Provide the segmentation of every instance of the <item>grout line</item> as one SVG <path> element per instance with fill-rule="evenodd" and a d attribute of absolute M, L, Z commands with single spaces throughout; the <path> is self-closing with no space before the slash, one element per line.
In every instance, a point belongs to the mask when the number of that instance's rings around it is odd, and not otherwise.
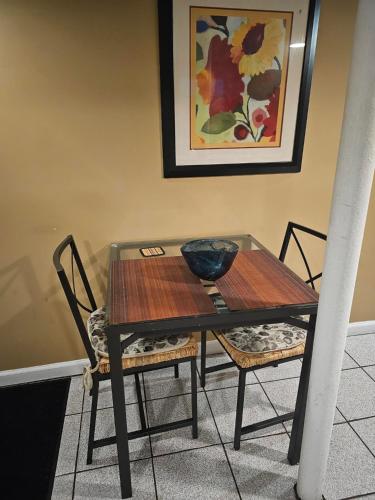
<path fill-rule="evenodd" d="M 357 436 L 367 449 L 373 457 L 375 460 L 375 453 L 373 452 L 362 438 L 351 424 L 350 422 L 347 422 L 350 427 Z"/>
<path fill-rule="evenodd" d="M 346 421 L 341 423 L 347 423 L 352 430 L 357 436 L 362 443 L 367 449 L 374 458 L 375 458 L 375 455 L 366 443 L 361 437 L 351 424 L 351 421 L 348 421 L 343 413 L 339 410 L 345 420 Z"/>
<path fill-rule="evenodd" d="M 337 407 L 339 406 L 337 406 L 335 407 L 339 414 L 341 415 L 345 422 L 347 422 L 347 420 L 345 416 L 342 411 Z M 341 422 L 336 422 L 339 423 Z M 343 421 L 342 423 L 344 423 Z"/>
<path fill-rule="evenodd" d="M 279 432 L 275 433 L 274 433 L 255 436 L 248 438 L 241 439 L 241 443 L 257 439 L 262 439 L 264 438 L 278 436 L 288 434 L 289 436 L 288 432 L 284 431 Z M 224 445 L 233 444 L 233 439 L 232 441 L 224 442 L 223 440 L 223 443 Z"/>
<path fill-rule="evenodd" d="M 345 351 L 344 351 L 352 360 L 353 361 L 354 361 L 358 368 L 359 366 L 360 368 L 360 365 L 352 355 L 345 349 Z M 353 367 L 351 368 L 355 368 L 357 367 Z"/>
<path fill-rule="evenodd" d="M 256 373 L 257 370 L 253 372 L 258 381 L 259 384 L 262 384 L 276 382 L 281 381 L 294 379 L 298 378 L 299 380 L 300 376 L 301 375 L 291 377 L 287 377 L 279 379 L 267 380 L 260 380 Z"/>
<path fill-rule="evenodd" d="M 258 381 L 265 395 L 272 407 L 277 417 L 280 414 L 276 411 L 275 407 L 262 384 L 259 380 L 259 379 L 255 372 L 254 373 L 254 374 Z M 284 423 L 285 422 L 281 422 L 282 427 L 284 428 L 289 437 L 289 435 L 288 431 Z"/>
<path fill-rule="evenodd" d="M 74 470 L 74 474 L 72 490 L 72 500 L 74 499 L 76 482 L 76 478 L 78 461 L 79 452 L 81 439 L 81 433 L 83 418 L 83 408 L 84 400 L 86 389 L 83 390 L 82 398 L 81 415 L 79 428 L 78 439 L 78 443 L 76 453 L 75 465 Z"/>
<path fill-rule="evenodd" d="M 355 370 L 367 368 L 375 366 L 375 365 L 362 365 L 364 366 L 357 365 L 359 366 L 344 368 L 346 369 L 342 369 L 342 371 L 346 371 L 344 372 Z"/>
<path fill-rule="evenodd" d="M 332 425 L 334 426 L 338 426 L 343 425 L 349 423 L 345 421 L 340 421 L 342 422 L 337 422 Z"/>
<path fill-rule="evenodd" d="M 86 469 L 80 470 L 76 472 L 76 475 L 84 473 L 90 473 L 90 472 L 102 469 L 113 467 L 118 467 L 118 462 L 114 462 L 114 463 L 103 465 L 98 465 L 97 467 L 93 466 L 88 469 Z M 132 462 L 148 461 L 152 458 L 150 457 L 141 457 L 143 458 L 130 459 L 130 464 L 134 463 Z M 71 473 L 67 474 L 62 474 L 61 476 L 57 476 L 60 477 L 66 475 L 73 474 Z"/>
<path fill-rule="evenodd" d="M 368 373 L 364 368 L 368 368 L 368 366 L 364 366 L 366 367 L 361 367 L 361 368 L 368 377 L 375 382 L 375 378 Z M 368 365 L 371 366 L 373 365 Z"/>
<path fill-rule="evenodd" d="M 348 424 L 349 423 L 365 420 L 373 418 L 375 418 L 375 415 L 371 415 L 371 416 L 362 417 L 353 419 L 347 419 Z M 340 413 L 342 413 L 341 410 Z"/>
<path fill-rule="evenodd" d="M 173 398 L 181 396 L 190 396 L 191 394 L 191 392 L 182 392 L 184 393 L 180 393 L 172 395 L 160 397 L 153 398 L 151 399 L 147 399 L 143 402 L 149 402 L 156 401 L 160 400 Z M 204 392 L 202 391 L 197 391 L 199 395 L 199 393 Z"/>
<path fill-rule="evenodd" d="M 154 463 L 154 458 L 152 445 L 151 434 L 148 432 L 149 445 L 150 447 L 151 463 L 153 476 L 154 486 L 155 495 L 155 499 L 158 500 L 158 496 L 157 489 L 156 479 Z M 150 423 L 148 413 L 146 394 L 146 390 L 144 378 L 144 374 L 145 373 L 141 372 L 142 378 L 142 383 L 144 392 L 145 400 L 144 405 L 146 416 L 146 423 L 148 430 L 150 426 Z"/>
<path fill-rule="evenodd" d="M 98 411 L 111 409 L 113 408 L 113 404 L 112 406 L 98 407 L 97 410 Z M 132 402 L 134 403 L 126 403 L 126 407 L 139 404 L 136 402 Z M 85 414 L 87 413 L 91 413 L 91 410 L 84 410 L 81 412 Z M 76 413 L 67 415 L 65 416 L 76 415 L 80 413 Z"/>
<path fill-rule="evenodd" d="M 170 455 L 174 455 L 191 451 L 198 450 L 202 450 L 208 448 L 210 448 L 216 446 L 220 446 L 221 442 L 216 442 L 218 443 L 213 443 L 208 445 L 200 446 L 192 448 L 188 448 L 165 453 L 154 455 L 154 458 L 157 459 L 161 457 L 169 456 Z"/>
<path fill-rule="evenodd" d="M 214 422 L 220 441 L 223 450 L 233 479 L 238 495 L 240 500 L 242 500 L 242 498 L 236 479 L 233 469 L 228 456 L 226 448 L 221 436 L 211 405 L 205 389 L 203 387 L 203 391 Z"/>
<path fill-rule="evenodd" d="M 66 472 L 68 473 L 64 473 L 55 475 L 55 479 L 58 478 L 67 476 L 74 475 L 74 472 Z"/>
<path fill-rule="evenodd" d="M 209 392 L 217 390 L 227 389 L 232 388 L 237 388 L 238 386 L 238 382 L 237 385 L 234 381 L 234 385 L 228 386 L 219 387 L 215 387 L 210 389 L 203 389 L 207 392 Z M 252 382 L 244 385 L 248 386 L 252 385 L 256 385 L 259 383 L 257 382 Z M 206 375 L 206 385 L 207 383 L 207 373 Z"/>
<path fill-rule="evenodd" d="M 357 365 L 359 366 L 349 367 L 348 368 L 341 370 L 346 372 L 349 371 L 361 369 L 361 366 Z"/>
<path fill-rule="evenodd" d="M 359 495 L 352 496 L 343 498 L 339 499 L 341 500 L 350 500 L 359 499 L 370 496 L 375 494 L 375 490 L 374 492 L 367 493 Z"/>

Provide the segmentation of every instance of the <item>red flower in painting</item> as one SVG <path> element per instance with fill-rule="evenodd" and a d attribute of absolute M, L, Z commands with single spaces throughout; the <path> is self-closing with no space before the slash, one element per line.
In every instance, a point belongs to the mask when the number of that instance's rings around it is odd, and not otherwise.
<path fill-rule="evenodd" d="M 267 117 L 267 116 L 266 112 L 262 109 L 261 108 L 257 108 L 252 114 L 252 119 L 253 123 L 257 129 L 258 128 L 261 127 Z"/>
<path fill-rule="evenodd" d="M 228 45 L 227 39 L 221 39 L 220 36 L 214 36 L 211 41 L 208 53 L 207 64 L 204 70 L 197 75 L 197 81 L 200 93 L 205 103 L 210 105 L 209 112 L 211 116 L 223 112 L 234 112 L 238 107 L 242 106 L 242 94 L 240 93 L 244 91 L 244 84 L 238 71 L 238 65 L 232 62 L 231 55 L 231 45 Z"/>
<path fill-rule="evenodd" d="M 249 129 L 243 125 L 239 124 L 241 125 L 237 125 L 234 130 L 234 134 L 235 138 L 239 140 L 243 140 L 246 139 L 249 133 Z"/>
<path fill-rule="evenodd" d="M 262 134 L 265 137 L 271 137 L 271 141 L 274 141 L 276 136 L 277 122 L 278 112 L 279 98 L 279 94 L 280 90 L 278 87 L 274 92 L 270 98 L 270 103 L 266 107 L 269 115 L 270 116 L 263 121 L 264 128 Z"/>

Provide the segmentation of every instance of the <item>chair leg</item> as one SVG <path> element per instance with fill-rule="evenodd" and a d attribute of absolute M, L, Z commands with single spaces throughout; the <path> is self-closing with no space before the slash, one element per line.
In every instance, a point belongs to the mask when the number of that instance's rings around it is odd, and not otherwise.
<path fill-rule="evenodd" d="M 179 378 L 179 366 L 180 365 L 176 364 L 174 366 L 174 376 L 176 379 Z"/>
<path fill-rule="evenodd" d="M 235 451 L 240 449 L 241 432 L 243 412 L 244 402 L 245 389 L 246 379 L 246 371 L 242 369 L 239 372 L 238 392 L 237 399 L 236 418 L 235 423 L 234 446 Z"/>
<path fill-rule="evenodd" d="M 201 335 L 201 387 L 203 388 L 205 387 L 206 379 L 206 352 L 207 336 L 207 332 L 202 330 Z"/>
<path fill-rule="evenodd" d="M 192 427 L 192 435 L 193 439 L 198 438 L 198 425 L 197 402 L 197 377 L 196 360 L 195 358 L 191 360 L 191 377 L 192 411 L 192 420 L 193 418 Z"/>
<path fill-rule="evenodd" d="M 99 387 L 99 381 L 95 376 L 93 379 L 93 384 L 92 388 L 90 392 L 92 394 L 91 409 L 90 421 L 89 434 L 88 442 L 87 461 L 87 465 L 92 464 L 93 446 L 95 435 L 96 416 L 97 412 L 98 395 Z"/>
<path fill-rule="evenodd" d="M 137 397 L 139 412 L 139 416 L 141 424 L 141 428 L 142 430 L 146 429 L 146 423 L 144 409 L 143 405 L 141 387 L 138 373 L 134 373 L 136 389 Z"/>

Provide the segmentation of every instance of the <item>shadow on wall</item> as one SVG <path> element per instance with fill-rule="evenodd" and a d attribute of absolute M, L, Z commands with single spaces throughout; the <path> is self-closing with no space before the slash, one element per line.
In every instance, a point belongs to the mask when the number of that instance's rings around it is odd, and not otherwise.
<path fill-rule="evenodd" d="M 30 257 L 26 255 L 0 270 L 0 299 L 2 303 L 4 312 L 0 322 L 0 337 L 2 348 L 0 359 L 0 370 L 11 369 L 82 358 L 86 356 L 67 302 L 52 263 L 52 250 L 51 259 L 48 263 L 51 269 L 49 283 L 56 283 L 44 292 L 41 288 Z M 82 245 L 88 258 L 83 262 L 98 305 L 102 304 L 105 296 L 106 288 L 106 278 L 107 246 L 94 253 L 89 242 L 85 241 Z M 77 291 L 84 300 L 78 276 L 77 277 Z M 70 268 L 66 268 L 67 273 L 70 277 Z M 31 330 L 34 334 L 30 335 Z"/>
<path fill-rule="evenodd" d="M 95 296 L 100 294 L 101 297 L 106 297 L 107 282 L 106 277 L 107 273 L 107 269 L 103 262 L 107 262 L 106 260 L 108 248 L 106 247 L 101 250 L 95 254 L 89 241 L 84 241 L 83 244 L 86 250 L 86 254 L 88 255 L 88 261 L 86 265 L 84 263 L 84 266 L 87 273 L 88 269 L 92 269 L 96 270 L 94 277 L 95 283 L 89 279 L 91 288 L 92 287 L 93 290 L 98 289 L 99 294 L 94 293 L 94 297 Z M 98 307 L 101 306 L 97 302 Z"/>

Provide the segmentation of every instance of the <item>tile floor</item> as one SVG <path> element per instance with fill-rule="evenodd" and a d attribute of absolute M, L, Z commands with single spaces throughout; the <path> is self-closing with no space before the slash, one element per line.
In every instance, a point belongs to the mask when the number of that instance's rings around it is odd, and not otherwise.
<path fill-rule="evenodd" d="M 237 377 L 236 369 L 208 374 L 206 390 L 199 389 L 198 399 L 199 415 L 199 438 L 192 441 L 190 428 L 180 429 L 130 442 L 133 499 L 187 500 L 192 499 L 294 499 L 293 488 L 299 467 L 289 465 L 286 458 L 289 441 L 290 424 L 278 425 L 244 437 L 240 451 L 233 451 L 232 441 L 234 425 Z M 348 336 L 325 486 L 326 499 L 375 498 L 375 334 Z M 68 402 L 52 499 L 56 500 L 75 499 L 120 499 L 119 480 L 115 445 L 95 450 L 93 464 L 88 467 L 85 462 L 89 419 L 90 397 L 82 390 L 80 377 L 73 377 Z M 297 361 L 274 368 L 267 368 L 248 374 L 244 416 L 244 425 L 292 410 L 295 400 L 301 363 Z M 153 425 L 175 419 L 190 417 L 190 386 L 188 365 L 180 365 L 180 379 L 173 379 L 173 369 L 160 370 L 143 376 L 143 392 L 149 425 Z M 100 395 L 96 437 L 105 437 L 114 433 L 110 384 L 103 382 Z M 139 422 L 132 377 L 127 377 L 126 386 L 128 423 L 130 430 L 138 429 Z M 209 363 L 220 363 L 225 355 L 210 357 Z"/>

